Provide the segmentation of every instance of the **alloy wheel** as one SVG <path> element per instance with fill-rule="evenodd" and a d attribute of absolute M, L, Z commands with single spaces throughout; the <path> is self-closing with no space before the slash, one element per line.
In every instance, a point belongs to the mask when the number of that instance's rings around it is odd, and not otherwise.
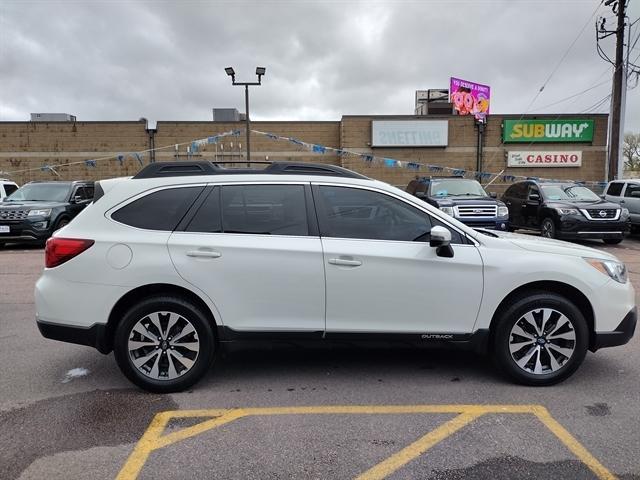
<path fill-rule="evenodd" d="M 554 238 L 554 228 L 553 224 L 549 221 L 545 221 L 542 225 L 542 236 L 548 238 Z"/>
<path fill-rule="evenodd" d="M 200 349 L 200 343 L 197 331 L 191 322 L 183 316 L 173 312 L 159 311 L 146 315 L 137 322 L 130 331 L 127 346 L 131 363 L 140 373 L 154 380 L 172 380 L 186 374 L 195 365 Z"/>
<path fill-rule="evenodd" d="M 531 374 L 542 375 L 556 372 L 565 366 L 574 353 L 576 346 L 576 334 L 572 321 L 559 311 L 549 308 L 543 308 L 530 311 L 523 315 L 512 327 L 509 338 L 509 351 L 514 362 L 523 370 Z"/>

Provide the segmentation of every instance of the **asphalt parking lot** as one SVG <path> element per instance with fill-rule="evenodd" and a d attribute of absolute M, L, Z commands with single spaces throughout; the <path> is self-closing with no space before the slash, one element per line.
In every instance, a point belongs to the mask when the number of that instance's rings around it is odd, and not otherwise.
<path fill-rule="evenodd" d="M 162 396 L 144 393 L 131 386 L 119 372 L 112 355 L 104 356 L 91 349 L 42 339 L 34 323 L 33 285 L 43 265 L 43 250 L 16 246 L 0 250 L 0 479 L 224 478 L 261 479 L 303 478 L 326 479 L 461 479 L 604 478 L 640 479 L 640 335 L 626 346 L 589 354 L 580 370 L 567 381 L 554 387 L 536 388 L 515 386 L 497 374 L 488 360 L 468 352 L 396 348 L 356 348 L 347 344 L 307 350 L 285 345 L 276 348 L 234 352 L 218 359 L 209 375 L 189 392 Z M 631 280 L 640 293 L 640 237 L 634 237 L 617 246 L 605 247 L 599 242 L 584 242 L 614 253 L 628 265 Z"/>

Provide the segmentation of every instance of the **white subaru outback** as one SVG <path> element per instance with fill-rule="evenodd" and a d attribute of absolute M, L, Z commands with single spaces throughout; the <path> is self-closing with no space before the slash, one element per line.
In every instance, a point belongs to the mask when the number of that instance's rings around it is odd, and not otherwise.
<path fill-rule="evenodd" d="M 35 289 L 37 324 L 44 337 L 96 347 L 102 353 L 113 351 L 121 371 L 137 386 L 156 392 L 182 391 L 206 374 L 217 351 L 228 342 L 284 339 L 399 339 L 430 343 L 447 341 L 491 354 L 501 369 L 518 383 L 549 386 L 568 377 L 579 367 L 588 350 L 625 344 L 632 337 L 636 323 L 635 296 L 624 265 L 612 255 L 582 246 L 528 236 L 471 229 L 415 197 L 393 187 L 339 167 L 308 164 L 274 163 L 263 169 L 227 169 L 208 162 L 151 163 L 133 178 L 108 180 L 97 183 L 94 202 L 46 243 L 46 267 Z"/>

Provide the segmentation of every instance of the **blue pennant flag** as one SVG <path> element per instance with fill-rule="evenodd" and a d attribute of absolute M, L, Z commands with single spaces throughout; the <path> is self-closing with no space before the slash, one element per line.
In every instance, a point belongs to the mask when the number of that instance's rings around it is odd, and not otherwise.
<path fill-rule="evenodd" d="M 207 143 L 212 144 L 216 144 L 218 141 L 218 137 L 217 135 L 215 136 L 211 136 L 207 138 Z"/>
<path fill-rule="evenodd" d="M 397 161 L 393 159 L 388 158 L 384 158 L 384 160 L 385 166 L 390 167 L 396 167 L 397 165 Z"/>
<path fill-rule="evenodd" d="M 290 142 L 295 144 L 298 145 L 303 146 L 304 144 L 303 142 L 296 139 L 292 137 L 290 137 L 289 140 Z"/>
<path fill-rule="evenodd" d="M 41 167 L 41 171 L 48 171 L 53 170 L 53 167 L 49 165 L 44 165 Z"/>
<path fill-rule="evenodd" d="M 347 152 L 341 149 L 334 149 L 334 150 L 336 154 L 337 155 L 342 156 L 340 155 L 345 155 Z"/>
<path fill-rule="evenodd" d="M 407 164 L 407 168 L 413 169 L 415 170 L 419 170 L 421 165 L 418 163 L 412 162 L 408 162 Z"/>
<path fill-rule="evenodd" d="M 269 139 L 274 140 L 278 140 L 278 136 L 274 134 L 268 133 L 266 133 L 266 135 Z"/>
<path fill-rule="evenodd" d="M 442 167 L 435 165 L 429 165 L 428 168 L 431 171 L 438 172 L 443 170 L 443 167 Z"/>
<path fill-rule="evenodd" d="M 527 180 L 539 181 L 539 177 L 526 177 Z"/>
<path fill-rule="evenodd" d="M 364 160 L 368 162 L 373 162 L 374 158 L 372 155 L 367 154 L 363 154 L 361 155 Z"/>
<path fill-rule="evenodd" d="M 193 153 L 197 153 L 199 148 L 197 142 L 193 141 L 191 144 L 191 152 Z"/>
<path fill-rule="evenodd" d="M 239 136 L 241 134 L 241 130 L 235 130 L 230 133 L 234 136 Z"/>
<path fill-rule="evenodd" d="M 95 168 L 97 164 L 96 160 L 88 159 L 84 161 L 85 165 L 89 167 L 93 167 Z"/>
<path fill-rule="evenodd" d="M 118 154 L 116 158 L 117 160 L 120 164 L 122 166 L 124 162 L 125 158 L 126 157 L 122 154 Z"/>
<path fill-rule="evenodd" d="M 143 164 L 142 156 L 139 153 L 135 152 L 133 154 L 137 161 L 138 161 L 141 167 Z"/>
<path fill-rule="evenodd" d="M 465 170 L 461 169 L 454 169 L 453 171 L 453 175 L 456 176 L 464 176 L 466 172 Z"/>
<path fill-rule="evenodd" d="M 314 144 L 312 148 L 312 151 L 315 153 L 319 153 L 324 154 L 326 151 L 326 147 L 322 146 L 323 145 Z"/>

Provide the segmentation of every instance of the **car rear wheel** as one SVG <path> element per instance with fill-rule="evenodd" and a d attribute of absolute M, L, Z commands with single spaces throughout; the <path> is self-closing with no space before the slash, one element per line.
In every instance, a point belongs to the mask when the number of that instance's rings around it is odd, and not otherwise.
<path fill-rule="evenodd" d="M 608 245 L 614 245 L 618 244 L 622 242 L 622 239 L 603 239 L 603 242 Z"/>
<path fill-rule="evenodd" d="M 198 307 L 185 299 L 169 296 L 149 297 L 129 309 L 117 327 L 114 340 L 114 351 L 116 360 L 121 370 L 130 381 L 148 391 L 162 393 L 181 391 L 195 384 L 208 370 L 213 362 L 215 350 L 215 340 L 212 328 L 208 318 Z"/>
<path fill-rule="evenodd" d="M 552 238 L 550 239 L 556 238 L 556 228 L 554 223 L 552 219 L 547 217 L 543 221 L 541 225 L 541 232 L 542 236 L 548 238 Z"/>
<path fill-rule="evenodd" d="M 575 305 L 562 296 L 545 292 L 534 292 L 515 300 L 498 318 L 493 337 L 493 353 L 495 361 L 504 372 L 515 381 L 526 385 L 541 386 L 559 383 L 573 374 L 584 360 L 588 345 L 588 327 L 583 315 Z"/>

